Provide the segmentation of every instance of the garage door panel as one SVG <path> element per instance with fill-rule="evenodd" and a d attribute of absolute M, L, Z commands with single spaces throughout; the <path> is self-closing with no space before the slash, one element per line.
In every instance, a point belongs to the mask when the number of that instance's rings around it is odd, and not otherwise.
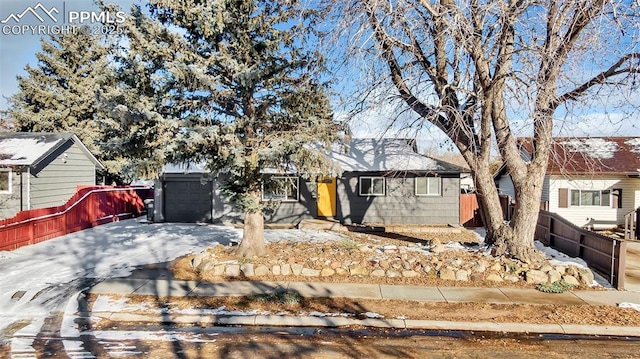
<path fill-rule="evenodd" d="M 165 219 L 169 222 L 210 222 L 212 213 L 212 185 L 210 181 L 203 185 L 200 181 L 181 181 L 167 181 L 165 184 Z"/>

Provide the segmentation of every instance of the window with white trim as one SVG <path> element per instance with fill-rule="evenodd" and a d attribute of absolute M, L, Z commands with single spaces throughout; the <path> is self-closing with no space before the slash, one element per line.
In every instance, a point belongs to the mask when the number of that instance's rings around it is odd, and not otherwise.
<path fill-rule="evenodd" d="M 428 177 L 415 177 L 415 194 L 418 196 L 436 196 L 441 195 L 441 191 L 442 185 L 441 187 L 442 180 L 441 182 L 441 177 L 435 177 L 432 176 Z"/>
<path fill-rule="evenodd" d="M 278 200 L 286 202 L 294 202 L 298 201 L 299 195 L 299 178 L 290 176 L 274 176 L 266 179 L 265 183 L 263 183 L 262 192 L 262 199 L 266 201 L 273 200 Z"/>
<path fill-rule="evenodd" d="M 359 196 L 385 196 L 385 181 L 384 177 L 359 177 Z"/>
<path fill-rule="evenodd" d="M 0 169 L 0 194 L 10 194 L 12 191 L 12 173 L 11 169 Z"/>
<path fill-rule="evenodd" d="M 611 204 L 611 190 L 571 190 L 571 206 L 602 206 L 609 207 Z"/>

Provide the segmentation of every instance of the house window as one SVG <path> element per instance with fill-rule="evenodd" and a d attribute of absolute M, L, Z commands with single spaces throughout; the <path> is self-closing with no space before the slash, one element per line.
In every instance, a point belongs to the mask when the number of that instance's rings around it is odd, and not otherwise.
<path fill-rule="evenodd" d="M 10 194 L 12 191 L 12 173 L 10 169 L 0 169 L 0 193 L 5 194 Z"/>
<path fill-rule="evenodd" d="M 611 203 L 610 201 L 611 195 L 611 190 L 571 190 L 571 206 L 604 206 L 609 207 Z"/>
<path fill-rule="evenodd" d="M 282 176 L 280 177 L 275 176 L 267 179 L 266 183 L 263 184 L 263 200 L 277 200 L 289 202 L 294 202 L 298 201 L 299 195 L 299 177 Z"/>
<path fill-rule="evenodd" d="M 385 196 L 385 179 L 382 177 L 359 177 L 359 196 Z"/>
<path fill-rule="evenodd" d="M 415 177 L 415 194 L 418 196 L 424 196 L 428 195 L 430 196 L 441 195 L 441 177 Z"/>

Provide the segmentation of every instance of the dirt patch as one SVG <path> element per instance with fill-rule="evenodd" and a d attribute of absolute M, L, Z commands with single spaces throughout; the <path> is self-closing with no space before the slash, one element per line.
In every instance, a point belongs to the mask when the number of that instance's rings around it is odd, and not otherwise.
<path fill-rule="evenodd" d="M 616 326 L 640 326 L 640 312 L 630 309 L 618 308 L 606 306 L 580 305 L 526 305 L 479 303 L 454 303 L 424 302 L 404 300 L 372 300 L 341 298 L 311 298 L 297 297 L 289 292 L 290 297 L 258 296 L 228 297 L 174 297 L 134 296 L 127 298 L 129 304 L 146 304 L 135 313 L 141 314 L 161 309 L 178 313 L 182 310 L 191 309 L 223 309 L 227 311 L 258 311 L 265 314 L 292 316 L 306 315 L 325 316 L 346 316 L 360 319 L 379 316 L 388 319 L 399 319 L 512 323 L 601 325 Z M 96 299 L 97 295 L 90 295 L 88 299 L 90 306 Z M 106 328 L 111 323 L 100 321 L 96 324 Z M 123 299 L 119 296 L 114 299 Z"/>
<path fill-rule="evenodd" d="M 212 309 L 224 307 L 228 310 L 250 310 L 267 311 L 272 314 L 293 315 L 308 315 L 315 312 L 327 315 L 344 315 L 358 318 L 365 316 L 367 312 L 376 313 L 385 318 L 396 318 L 477 322 L 482 321 L 545 324 L 572 324 L 626 326 L 640 326 L 640 313 L 632 309 L 625 309 L 608 306 L 576 305 L 571 306 L 494 304 L 482 303 L 440 303 L 399 300 L 355 300 L 347 298 L 301 298 L 290 303 L 257 297 L 202 298 L 198 297 L 175 298 L 135 297 L 128 300 L 145 303 L 151 307 L 173 310 L 192 308 L 199 309 Z M 236 258 L 233 253 L 234 247 L 217 246 L 209 249 L 219 261 L 236 261 L 244 263 L 271 265 L 282 262 L 299 262 L 311 264 L 347 261 L 365 263 L 370 260 L 370 253 L 359 250 L 362 245 L 379 246 L 415 247 L 456 242 L 471 247 L 478 242 L 478 237 L 469 231 L 463 229 L 461 233 L 417 233 L 413 234 L 376 232 L 370 233 L 348 233 L 344 240 L 319 243 L 300 241 L 284 241 L 269 244 L 269 255 L 248 260 Z M 458 286 L 535 288 L 535 284 L 529 284 L 524 281 L 512 282 L 505 281 L 497 283 L 484 280 L 463 281 L 443 280 L 434 274 L 410 278 L 397 278 L 362 276 L 337 276 L 321 277 L 287 276 L 286 281 L 316 281 L 350 283 L 396 284 L 426 286 Z M 198 270 L 192 266 L 193 254 L 178 259 L 172 265 L 173 274 L 177 279 L 207 281 L 245 280 L 248 278 L 225 278 Z M 458 260 L 465 262 L 475 261 L 487 255 L 475 250 L 461 250 L 438 252 L 437 260 L 443 262 Z M 282 276 L 267 275 L 249 278 L 253 280 L 278 281 L 284 280 Z M 596 287 L 591 289 L 598 290 L 603 288 Z M 105 322 L 99 325 L 109 325 Z"/>

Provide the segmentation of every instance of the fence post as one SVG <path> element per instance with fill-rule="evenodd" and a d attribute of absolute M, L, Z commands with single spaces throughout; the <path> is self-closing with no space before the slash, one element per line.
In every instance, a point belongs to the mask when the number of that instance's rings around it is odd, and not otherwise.
<path fill-rule="evenodd" d="M 634 237 L 636 239 L 640 239 L 640 231 L 638 231 L 638 222 L 640 222 L 640 208 L 637 208 L 636 211 L 636 218 L 635 223 L 630 224 L 633 226 L 633 230 L 630 232 L 634 234 L 633 238 Z"/>
<path fill-rule="evenodd" d="M 622 240 L 623 241 L 619 241 L 618 251 L 618 265 L 616 269 L 615 267 L 616 273 L 616 281 L 615 285 L 617 290 L 624 290 L 625 278 L 626 274 L 625 270 L 626 262 L 626 255 L 627 245 L 626 241 Z M 612 256 L 615 256 L 615 253 L 612 253 Z"/>

